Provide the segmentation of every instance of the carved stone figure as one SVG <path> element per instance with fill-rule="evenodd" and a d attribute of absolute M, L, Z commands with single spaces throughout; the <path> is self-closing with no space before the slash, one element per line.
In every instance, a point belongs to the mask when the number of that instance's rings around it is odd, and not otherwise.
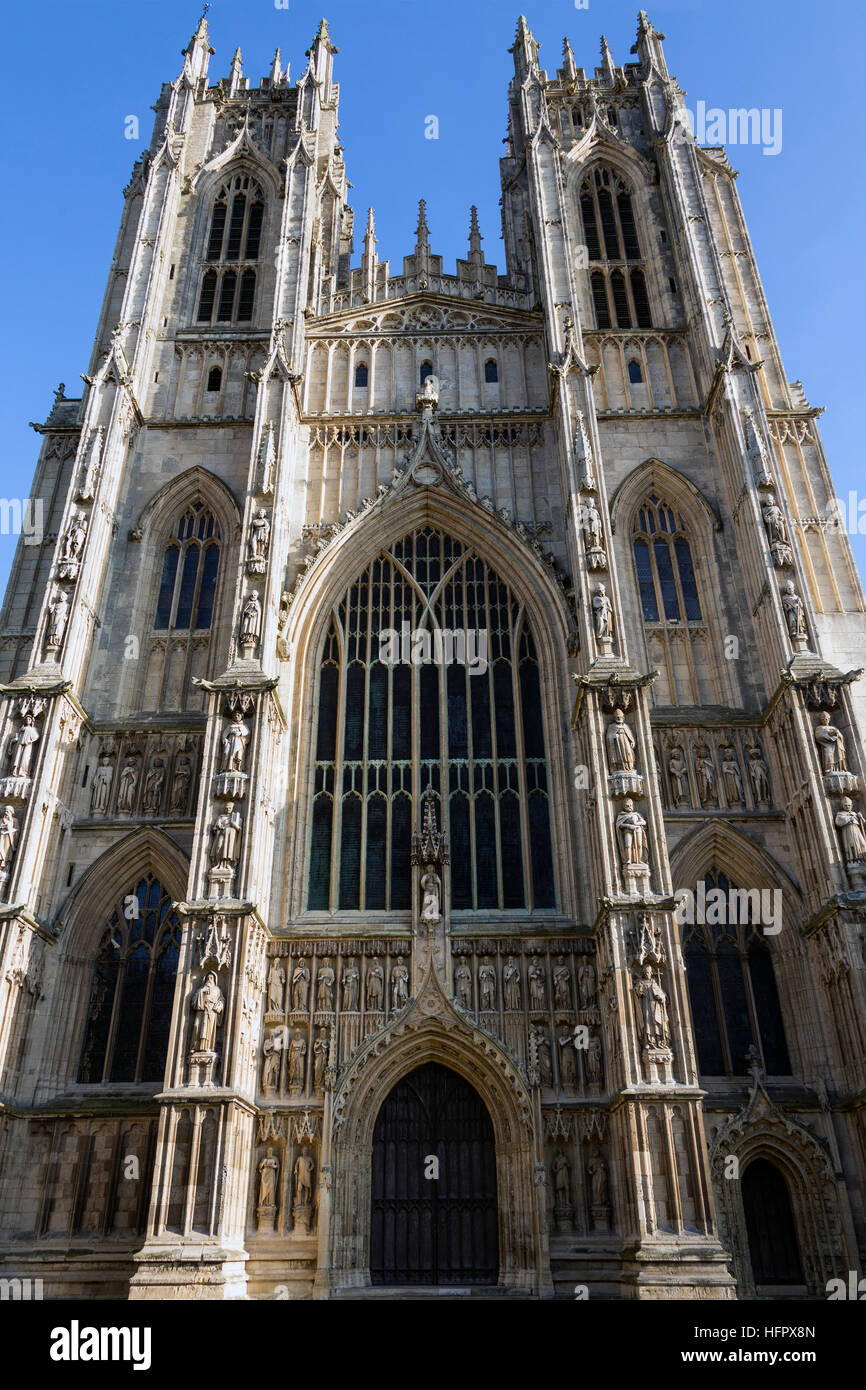
<path fill-rule="evenodd" d="M 605 585 L 599 582 L 596 586 L 592 600 L 593 617 L 596 637 L 602 641 L 608 641 L 612 639 L 613 631 L 613 607 L 611 599 L 606 593 Z"/>
<path fill-rule="evenodd" d="M 421 895 L 422 893 L 420 916 L 421 923 L 428 928 L 439 922 L 441 915 L 441 881 L 433 865 L 427 864 L 420 881 Z"/>
<path fill-rule="evenodd" d="M 216 1033 L 224 1007 L 223 995 L 218 985 L 216 972 L 209 970 L 202 985 L 192 996 L 191 1005 L 194 1017 L 192 1052 L 214 1052 Z"/>
<path fill-rule="evenodd" d="M 335 972 L 328 958 L 324 958 L 318 971 L 317 978 L 317 1010 L 324 1012 L 332 1012 L 334 1007 Z"/>
<path fill-rule="evenodd" d="M 3 807 L 2 817 L 0 815 L 0 868 L 4 871 L 8 869 L 13 857 L 17 843 L 18 825 L 13 806 L 8 804 Z"/>
<path fill-rule="evenodd" d="M 222 772 L 243 772 L 247 745 L 251 734 L 247 725 L 239 718 L 235 718 L 226 727 L 222 735 L 223 757 Z"/>
<path fill-rule="evenodd" d="M 192 778 L 192 767 L 190 757 L 181 754 L 176 761 L 172 781 L 170 797 L 170 811 L 177 813 L 184 813 L 187 809 L 190 782 Z"/>
<path fill-rule="evenodd" d="M 103 754 L 95 771 L 91 791 L 91 815 L 105 815 L 107 812 L 114 769 L 108 756 Z"/>
<path fill-rule="evenodd" d="M 306 1012 L 308 1008 L 311 973 L 304 957 L 300 957 L 292 974 L 292 990 L 291 1003 L 292 1011 L 299 1012 Z"/>
<path fill-rule="evenodd" d="M 546 985 L 543 967 L 538 956 L 533 956 L 527 974 L 529 983 L 530 1009 L 539 1010 L 546 1008 Z"/>
<path fill-rule="evenodd" d="M 212 867 L 220 869 L 234 869 L 240 856 L 240 839 L 243 822 L 240 813 L 235 811 L 232 803 L 227 803 L 225 811 L 216 818 L 212 825 L 212 846 L 211 855 Z"/>
<path fill-rule="evenodd" d="M 830 714 L 823 710 L 818 717 L 818 722 L 814 731 L 814 737 L 820 751 L 823 773 L 847 771 L 846 753 L 844 736 L 840 730 L 832 725 Z"/>
<path fill-rule="evenodd" d="M 623 866 L 645 866 L 648 862 L 648 846 L 646 832 L 646 821 L 642 815 L 634 810 L 634 804 L 631 798 L 627 798 L 623 804 L 623 811 L 617 816 L 616 829 Z"/>
<path fill-rule="evenodd" d="M 314 1159 L 303 1149 L 296 1160 L 294 1171 L 294 1205 L 300 1207 L 312 1205 L 312 1194 L 314 1167 Z"/>
<path fill-rule="evenodd" d="M 675 745 L 670 752 L 668 763 L 668 768 L 672 781 L 672 792 L 675 805 L 679 805 L 688 800 L 689 796 L 687 767 L 682 749 L 679 745 Z"/>
<path fill-rule="evenodd" d="M 558 1150 L 551 1166 L 554 1182 L 555 1199 L 558 1204 L 571 1205 L 570 1165 L 563 1152 Z"/>
<path fill-rule="evenodd" d="M 273 1147 L 268 1147 L 265 1155 L 258 1166 L 259 1176 L 259 1189 L 258 1208 L 273 1208 L 276 1204 L 276 1194 L 279 1169 L 279 1162 L 273 1155 Z"/>
<path fill-rule="evenodd" d="M 138 770 L 136 760 L 130 756 L 120 774 L 117 804 L 117 812 L 125 814 L 131 814 L 133 810 L 136 790 L 138 781 Z"/>
<path fill-rule="evenodd" d="M 384 971 L 377 957 L 373 957 L 367 969 L 366 976 L 366 1011 L 371 1012 L 382 1011 L 384 995 Z"/>
<path fill-rule="evenodd" d="M 465 1010 L 471 1009 L 471 972 L 465 960 L 461 958 L 454 966 L 454 977 L 457 1003 Z"/>
<path fill-rule="evenodd" d="M 634 982 L 634 992 L 639 1002 L 638 1015 L 638 1028 L 644 1045 L 652 1048 L 665 1049 L 669 1047 L 669 1030 L 667 996 L 656 978 L 652 965 L 648 963 L 643 966 L 642 977 Z"/>
<path fill-rule="evenodd" d="M 273 957 L 269 969 L 267 985 L 267 1011 L 282 1014 L 284 1005 L 284 993 L 286 978 L 286 972 L 279 957 Z"/>
<path fill-rule="evenodd" d="M 561 954 L 557 959 L 557 963 L 553 973 L 554 995 L 554 1004 L 557 1009 L 569 1010 L 571 1006 L 571 989 L 570 972 L 564 958 Z"/>
<path fill-rule="evenodd" d="M 576 1056 L 571 1033 L 567 1033 L 557 1039 L 560 1050 L 560 1074 L 563 1086 L 572 1089 L 576 1084 L 577 1077 Z"/>
<path fill-rule="evenodd" d="M 496 981 L 495 970 L 489 958 L 485 957 L 479 967 L 478 975 L 479 984 L 480 1007 L 482 1011 L 495 1009 L 496 1003 Z"/>
<path fill-rule="evenodd" d="M 350 959 L 342 973 L 343 1010 L 347 1012 L 356 1012 L 358 1008 L 359 988 L 359 972 L 355 964 Z"/>
<path fill-rule="evenodd" d="M 608 727 L 606 737 L 610 772 L 623 771 L 633 771 L 635 767 L 635 738 L 630 728 L 625 722 L 625 715 L 621 709 L 615 709 L 613 721 Z"/>
<path fill-rule="evenodd" d="M 762 514 L 769 542 L 775 558 L 778 552 L 780 558 L 790 551 L 789 535 L 783 513 L 773 493 L 768 493 L 762 510 Z"/>
<path fill-rule="evenodd" d="M 80 557 L 86 536 L 87 522 L 85 517 L 78 512 L 74 513 L 62 542 L 60 557 L 61 562 L 68 563 L 75 563 Z"/>
<path fill-rule="evenodd" d="M 594 1009 L 596 1005 L 596 974 L 594 966 L 591 962 L 583 958 L 578 968 L 577 976 L 580 1007 L 581 1011 L 589 1011 Z"/>
<path fill-rule="evenodd" d="M 539 1029 L 535 1029 L 536 1054 L 538 1059 L 539 1075 L 542 1086 L 548 1087 L 552 1085 L 553 1080 L 550 1042 L 546 1035 Z"/>
<path fill-rule="evenodd" d="M 70 606 L 68 593 L 64 590 L 60 589 L 50 604 L 48 609 L 49 615 L 46 644 L 49 649 L 58 649 L 62 644 L 69 615 Z"/>
<path fill-rule="evenodd" d="M 853 803 L 848 796 L 841 798 L 840 809 L 835 818 L 835 824 L 840 831 L 845 861 L 851 863 L 866 859 L 866 821 L 861 813 L 853 809 Z"/>
<path fill-rule="evenodd" d="M 720 749 L 721 759 L 721 770 L 724 783 L 726 797 L 729 804 L 743 804 L 745 800 L 741 772 L 734 748 L 730 745 L 725 745 Z"/>
<path fill-rule="evenodd" d="M 145 779 L 143 794 L 143 811 L 145 815 L 153 815 L 158 814 L 165 775 L 165 768 L 164 761 L 160 758 L 155 758 L 149 770 Z"/>
<path fill-rule="evenodd" d="M 514 956 L 509 956 L 503 971 L 503 989 L 504 1003 L 506 1010 L 513 1011 L 519 1010 L 521 1006 L 521 987 L 519 966 Z"/>
<path fill-rule="evenodd" d="M 807 637 L 807 633 L 805 617 L 805 606 L 802 600 L 796 592 L 794 582 L 789 579 L 782 590 L 781 600 L 790 638 L 798 642 Z"/>
<path fill-rule="evenodd" d="M 28 711 L 23 717 L 21 725 L 15 734 L 10 738 L 9 745 L 10 773 L 12 777 L 28 777 L 33 755 L 40 735 L 32 712 Z"/>
<path fill-rule="evenodd" d="M 586 1053 L 586 1072 L 588 1082 L 593 1085 L 600 1085 L 602 1081 L 602 1050 L 600 1037 L 596 1034 L 591 1034 L 589 1038 Z"/>
<path fill-rule="evenodd" d="M 760 803 L 769 803 L 770 797 L 769 770 L 760 748 L 755 745 L 748 748 L 748 770 L 756 801 Z"/>
<path fill-rule="evenodd" d="M 599 1150 L 597 1148 L 588 1162 L 587 1169 L 590 1179 L 591 1204 L 593 1208 L 601 1209 L 609 1207 L 609 1191 L 607 1166 Z"/>
<path fill-rule="evenodd" d="M 289 1085 L 291 1090 L 298 1091 L 303 1090 L 305 1061 L 307 1050 L 307 1041 L 301 1032 L 297 1031 L 292 1039 L 289 1049 Z"/>
<path fill-rule="evenodd" d="M 327 1029 L 321 1027 L 313 1046 L 314 1080 L 314 1089 L 320 1093 L 324 1090 L 324 1082 L 328 1061 L 330 1046 L 330 1041 Z"/>
<path fill-rule="evenodd" d="M 704 742 L 698 742 L 694 749 L 694 764 L 700 799 L 703 804 L 716 799 L 717 794 L 716 785 L 716 771 L 709 748 Z"/>
<path fill-rule="evenodd" d="M 587 550 L 597 550 L 602 549 L 602 519 L 594 500 L 591 496 L 583 501 L 581 510 L 582 514 L 582 522 L 586 543 Z"/>
<path fill-rule="evenodd" d="M 391 985 L 392 1009 L 396 1011 L 403 1008 L 407 1004 L 409 995 L 408 989 L 409 973 L 408 969 L 403 963 L 402 957 L 398 957 L 391 974 Z"/>
<path fill-rule="evenodd" d="M 278 1084 L 280 1064 L 280 1051 L 276 1036 L 272 1036 L 265 1039 L 263 1047 L 262 1085 L 263 1091 L 274 1091 Z"/>
<path fill-rule="evenodd" d="M 252 590 L 243 608 L 242 613 L 240 635 L 240 645 L 244 648 L 251 648 L 256 646 L 260 638 L 262 612 L 257 590 Z"/>
<path fill-rule="evenodd" d="M 249 541 L 249 559 L 263 559 L 267 556 L 270 530 L 270 525 L 266 511 L 260 508 L 251 519 Z"/>

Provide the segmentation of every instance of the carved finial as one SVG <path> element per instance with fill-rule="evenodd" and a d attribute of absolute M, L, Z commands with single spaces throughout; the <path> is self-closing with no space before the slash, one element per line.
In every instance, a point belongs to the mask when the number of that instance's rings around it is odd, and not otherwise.
<path fill-rule="evenodd" d="M 426 218 L 426 200 L 422 198 L 419 202 L 418 221 L 416 229 L 416 246 L 425 246 L 429 245 L 428 240 L 429 230 Z"/>
<path fill-rule="evenodd" d="M 281 63 L 281 50 L 277 46 L 273 59 L 269 76 L 272 87 L 280 84 L 283 78 Z"/>
<path fill-rule="evenodd" d="M 481 261 L 482 257 L 481 243 L 482 239 L 478 222 L 477 207 L 472 205 L 470 213 L 470 226 L 469 237 L 470 259 Z"/>
<path fill-rule="evenodd" d="M 569 38 L 566 36 L 564 40 L 563 49 L 563 66 L 566 76 L 569 80 L 573 80 L 576 76 L 576 65 Z"/>

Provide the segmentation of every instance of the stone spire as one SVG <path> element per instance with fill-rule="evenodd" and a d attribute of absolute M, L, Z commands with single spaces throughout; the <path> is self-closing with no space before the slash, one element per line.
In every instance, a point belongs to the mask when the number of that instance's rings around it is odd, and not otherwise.
<path fill-rule="evenodd" d="M 605 35 L 601 35 L 601 49 L 602 69 L 605 79 L 608 84 L 613 85 L 615 81 L 615 67 L 613 61 L 611 52 Z"/>
<path fill-rule="evenodd" d="M 656 30 L 649 19 L 646 10 L 640 10 L 638 16 L 638 28 L 636 41 L 630 52 L 638 55 L 645 75 L 653 69 L 662 77 L 668 76 L 662 45 L 665 35 Z"/>
<path fill-rule="evenodd" d="M 569 38 L 566 36 L 564 40 L 563 49 L 563 69 L 564 75 L 567 81 L 572 81 L 576 78 L 577 70 L 573 52 L 571 47 Z"/>
<path fill-rule="evenodd" d="M 243 81 L 243 75 L 242 54 L 239 46 L 235 51 L 231 66 L 229 78 L 229 96 L 235 96 L 241 88 Z"/>
<path fill-rule="evenodd" d="M 479 267 L 483 264 L 483 255 L 481 246 L 482 238 L 478 224 L 477 207 L 473 204 L 470 211 L 469 251 L 469 260 L 472 265 Z"/>
<path fill-rule="evenodd" d="M 306 54 L 310 60 L 310 69 L 318 82 L 322 84 L 321 100 L 327 100 L 329 96 L 332 77 L 333 61 L 333 55 L 339 51 L 331 39 L 327 21 L 324 17 L 320 23 L 311 47 Z"/>
<path fill-rule="evenodd" d="M 287 74 L 283 74 L 281 66 L 281 49 L 278 47 L 275 52 L 269 75 L 270 82 L 272 87 L 278 86 L 283 82 L 284 78 Z"/>
<path fill-rule="evenodd" d="M 530 30 L 525 15 L 519 16 L 514 43 L 509 51 L 514 55 L 515 70 L 518 77 L 523 77 L 528 71 L 539 72 L 538 53 L 539 45 L 535 40 Z"/>
<path fill-rule="evenodd" d="M 378 264 L 378 258 L 376 250 L 377 239 L 375 233 L 373 208 L 369 207 L 366 228 L 363 243 L 363 250 L 361 264 L 363 291 L 365 301 L 372 302 L 375 297 L 376 269 Z"/>
<path fill-rule="evenodd" d="M 210 45 L 206 16 L 209 5 L 205 4 L 204 8 L 196 30 L 186 47 L 182 52 L 185 59 L 183 74 L 190 82 L 195 83 L 198 79 L 206 77 L 210 58 L 215 51 Z"/>

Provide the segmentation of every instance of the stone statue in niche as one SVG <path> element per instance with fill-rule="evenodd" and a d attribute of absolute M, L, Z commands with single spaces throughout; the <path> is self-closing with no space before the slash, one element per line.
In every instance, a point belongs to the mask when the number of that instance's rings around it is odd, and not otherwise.
<path fill-rule="evenodd" d="M 546 1006 L 546 986 L 543 967 L 538 956 L 533 956 L 527 974 L 529 983 L 530 1003 L 530 1008 L 534 1010 L 543 1010 Z"/>
<path fill-rule="evenodd" d="M 223 994 L 218 985 L 216 972 L 209 970 L 202 985 L 192 996 L 191 1006 L 194 1017 L 192 1048 L 192 1052 L 213 1052 L 215 1048 L 216 1033 L 224 1008 Z"/>
<path fill-rule="evenodd" d="M 317 1009 L 322 1012 L 332 1012 L 334 1007 L 334 995 L 335 973 L 328 958 L 323 958 L 317 976 Z"/>
<path fill-rule="evenodd" d="M 581 1011 L 590 1011 L 596 1008 L 596 975 L 594 965 L 584 957 L 578 968 L 578 987 L 580 1007 Z"/>
<path fill-rule="evenodd" d="M 716 772 L 708 744 L 701 742 L 697 742 L 694 749 L 694 764 L 701 804 L 717 799 L 716 778 Z"/>
<path fill-rule="evenodd" d="M 441 919 L 441 881 L 432 864 L 427 864 L 420 880 L 421 898 L 420 920 L 422 925 L 428 929 L 434 927 Z"/>
<path fill-rule="evenodd" d="M 87 520 L 81 513 L 74 512 L 62 542 L 60 556 L 61 564 L 76 564 L 80 558 L 87 532 Z"/>
<path fill-rule="evenodd" d="M 670 1039 L 667 996 L 657 979 L 653 966 L 647 962 L 643 968 L 642 976 L 634 982 L 634 992 L 638 1002 L 638 1027 L 644 1046 L 659 1049 L 669 1049 Z"/>
<path fill-rule="evenodd" d="M 262 561 L 267 557 L 270 532 L 270 524 L 266 511 L 260 507 L 251 519 L 250 528 L 248 558 L 252 561 Z"/>
<path fill-rule="evenodd" d="M 259 1208 L 272 1208 L 276 1206 L 276 1197 L 279 1163 L 273 1154 L 273 1148 L 269 1146 L 258 1167 L 259 1175 L 259 1195 L 258 1204 Z"/>
<path fill-rule="evenodd" d="M 611 772 L 622 771 L 633 771 L 635 767 L 635 738 L 625 719 L 622 709 L 615 709 L 613 723 L 608 726 L 606 737 L 607 741 L 609 765 Z"/>
<path fill-rule="evenodd" d="M 748 748 L 748 770 L 756 801 L 760 804 L 769 804 L 770 798 L 769 769 L 759 746 L 753 745 Z"/>
<path fill-rule="evenodd" d="M 144 784 L 142 808 L 145 815 L 158 815 L 165 774 L 165 767 L 163 759 L 155 758 L 146 776 Z"/>
<path fill-rule="evenodd" d="M 304 1012 L 308 1011 L 309 991 L 311 973 L 303 955 L 298 961 L 292 974 L 292 989 L 291 1006 L 293 1012 Z"/>
<path fill-rule="evenodd" d="M 634 804 L 631 798 L 626 798 L 622 812 L 617 816 L 616 828 L 622 862 L 625 867 L 634 866 L 645 866 L 648 862 L 648 851 L 646 831 L 646 820 L 634 808 Z"/>
<path fill-rule="evenodd" d="M 611 599 L 607 594 L 604 584 L 600 583 L 596 585 L 592 600 L 593 618 L 596 637 L 602 643 L 608 643 L 612 641 L 613 633 L 613 607 Z"/>
<path fill-rule="evenodd" d="M 240 633 L 240 646 L 245 649 L 253 649 L 260 641 L 262 611 L 257 590 L 252 590 L 242 610 Z"/>
<path fill-rule="evenodd" d="M 682 748 L 676 744 L 670 751 L 668 767 L 672 782 L 672 791 L 674 803 L 677 807 L 689 799 L 687 767 Z"/>
<path fill-rule="evenodd" d="M 489 957 L 484 957 L 478 971 L 480 1003 L 480 1010 L 489 1011 L 496 1008 L 496 981 L 495 970 Z"/>
<path fill-rule="evenodd" d="M 296 1207 L 311 1206 L 314 1168 L 314 1161 L 311 1155 L 302 1150 L 296 1161 L 294 1169 L 294 1203 Z"/>
<path fill-rule="evenodd" d="M 138 781 L 138 770 L 135 758 L 129 757 L 126 761 L 125 765 L 120 774 L 117 802 L 117 812 L 124 814 L 131 814 L 133 810 L 136 790 Z"/>
<path fill-rule="evenodd" d="M 186 813 L 189 793 L 189 788 L 192 778 L 192 767 L 190 758 L 185 755 L 179 755 L 176 761 L 173 774 L 170 797 L 170 811 L 176 813 Z"/>
<path fill-rule="evenodd" d="M 586 1072 L 588 1082 L 592 1085 L 602 1085 L 602 1050 L 600 1037 L 596 1034 L 592 1034 L 589 1039 L 586 1054 Z"/>
<path fill-rule="evenodd" d="M 545 1087 L 552 1087 L 553 1079 L 550 1042 L 545 1033 L 539 1029 L 535 1029 L 535 1041 L 541 1085 Z"/>
<path fill-rule="evenodd" d="M 314 1091 L 321 1093 L 324 1089 L 324 1080 L 328 1062 L 330 1043 L 328 1030 L 321 1027 L 313 1046 L 314 1074 Z"/>
<path fill-rule="evenodd" d="M 262 1089 L 266 1092 L 275 1091 L 278 1083 L 280 1064 L 280 1048 L 277 1033 L 265 1039 L 263 1046 Z"/>
<path fill-rule="evenodd" d="M 730 744 L 722 745 L 720 750 L 722 775 L 727 801 L 731 805 L 744 803 L 744 793 L 741 772 L 734 748 Z"/>
<path fill-rule="evenodd" d="M 226 727 L 222 736 L 223 756 L 222 772 L 243 772 L 247 745 L 251 734 L 249 728 L 240 717 L 235 717 Z"/>
<path fill-rule="evenodd" d="M 377 957 L 372 957 L 366 973 L 366 1011 L 371 1012 L 379 1012 L 383 1009 L 384 986 L 384 971 Z"/>
<path fill-rule="evenodd" d="M 840 809 L 835 818 L 835 824 L 840 831 L 845 861 L 851 863 L 866 860 L 866 823 L 862 814 L 854 809 L 851 798 L 846 796 L 841 799 Z"/>
<path fill-rule="evenodd" d="M 844 736 L 840 730 L 832 725 L 830 714 L 826 711 L 821 711 L 814 732 L 814 736 L 820 752 L 823 773 L 847 771 L 846 753 Z"/>
<path fill-rule="evenodd" d="M 354 962 L 350 960 L 342 972 L 343 1008 L 344 1012 L 354 1012 L 358 1011 L 359 987 L 359 972 Z"/>
<path fill-rule="evenodd" d="M 14 855 L 17 843 L 18 825 L 13 806 L 8 804 L 3 807 L 2 817 L 0 815 L 0 868 L 4 873 L 8 870 Z"/>
<path fill-rule="evenodd" d="M 61 647 L 65 633 L 69 615 L 70 606 L 68 593 L 61 588 L 49 605 L 48 611 L 49 615 L 46 644 L 49 649 L 57 650 Z"/>
<path fill-rule="evenodd" d="M 269 970 L 267 984 L 267 1012 L 282 1013 L 284 1004 L 284 993 L 286 978 L 286 972 L 279 957 L 273 957 Z"/>
<path fill-rule="evenodd" d="M 521 1007 L 521 992 L 520 969 L 514 956 L 509 956 L 503 971 L 503 992 L 505 1008 L 510 1011 L 518 1011 Z"/>
<path fill-rule="evenodd" d="M 781 593 L 781 601 L 790 638 L 799 649 L 804 645 L 807 638 L 807 631 L 805 617 L 805 606 L 802 600 L 796 592 L 794 582 L 790 579 L 785 585 Z"/>
<path fill-rule="evenodd" d="M 790 566 L 794 561 L 787 527 L 782 510 L 771 491 L 766 497 L 762 510 L 762 515 L 775 567 Z"/>
<path fill-rule="evenodd" d="M 398 957 L 396 963 L 392 970 L 391 980 L 392 1010 L 397 1011 L 403 1008 L 407 1004 L 409 995 L 409 970 L 403 963 L 402 957 Z"/>
<path fill-rule="evenodd" d="M 233 804 L 228 802 L 225 811 L 215 819 L 212 825 L 212 841 L 211 860 L 213 868 L 222 869 L 234 869 L 240 856 L 240 839 L 243 822 L 241 814 L 234 810 Z"/>
<path fill-rule="evenodd" d="M 599 1150 L 596 1149 L 588 1162 L 587 1169 L 590 1179 L 591 1206 L 597 1210 L 607 1208 L 609 1204 L 609 1191 L 607 1165 Z"/>
<path fill-rule="evenodd" d="M 456 1000 L 459 1006 L 465 1010 L 471 1010 L 472 979 L 470 970 L 465 960 L 461 958 L 455 966 L 454 973 Z"/>
<path fill-rule="evenodd" d="M 91 815 L 104 816 L 107 812 L 114 770 L 110 758 L 104 754 L 100 757 L 91 788 Z"/>
<path fill-rule="evenodd" d="M 10 738 L 9 747 L 10 775 L 14 777 L 28 777 L 35 748 L 40 736 L 33 713 L 28 710 L 23 716 L 21 724 L 16 733 Z"/>
<path fill-rule="evenodd" d="M 560 1075 L 563 1086 L 569 1089 L 574 1089 L 577 1080 L 576 1057 L 573 1042 L 573 1037 L 569 1031 L 557 1039 L 560 1051 Z"/>
<path fill-rule="evenodd" d="M 570 1166 L 563 1152 L 558 1150 L 551 1166 L 554 1182 L 555 1201 L 557 1205 L 571 1206 Z"/>
<path fill-rule="evenodd" d="M 289 1086 L 292 1091 L 299 1092 L 303 1089 L 305 1064 L 307 1049 L 307 1040 L 298 1029 L 292 1039 L 289 1049 Z"/>

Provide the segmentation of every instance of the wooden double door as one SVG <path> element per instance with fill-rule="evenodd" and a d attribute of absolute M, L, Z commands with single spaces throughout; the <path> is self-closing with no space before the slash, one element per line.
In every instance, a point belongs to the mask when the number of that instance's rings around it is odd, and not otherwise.
<path fill-rule="evenodd" d="M 499 1272 L 497 1194 L 494 1134 L 490 1117 L 478 1093 L 459 1074 L 432 1061 L 407 1074 L 393 1089 L 379 1111 L 374 1131 L 372 1163 L 371 1278 L 374 1285 L 437 1285 L 460 1286 L 497 1284 Z"/>

